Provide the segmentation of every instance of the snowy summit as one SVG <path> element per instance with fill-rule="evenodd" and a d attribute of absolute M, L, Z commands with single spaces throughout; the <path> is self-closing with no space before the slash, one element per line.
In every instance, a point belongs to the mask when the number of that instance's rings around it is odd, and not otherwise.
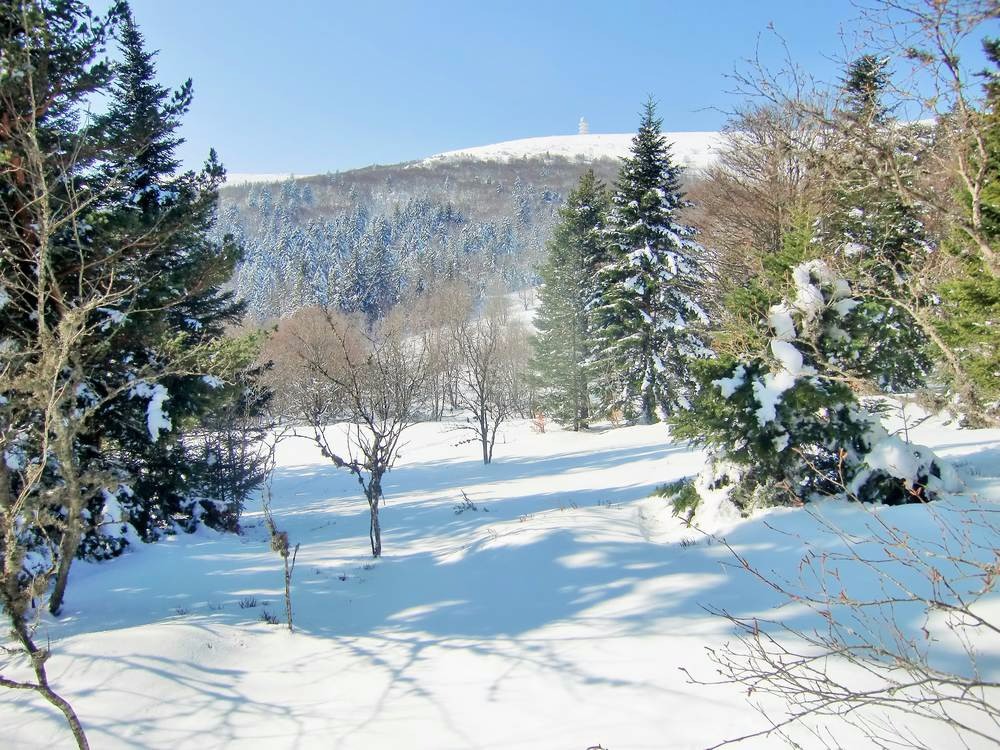
<path fill-rule="evenodd" d="M 550 156 L 586 161 L 592 161 L 605 158 L 616 159 L 626 156 L 629 152 L 634 134 L 629 133 L 601 134 L 580 134 L 540 137 L 512 140 L 490 145 L 461 149 L 437 154 L 422 161 L 423 165 L 442 161 L 462 159 L 504 162 L 522 158 L 534 158 Z M 722 133 L 709 131 L 664 133 L 667 142 L 671 144 L 674 161 L 690 169 L 703 170 L 714 162 L 722 141 Z"/>

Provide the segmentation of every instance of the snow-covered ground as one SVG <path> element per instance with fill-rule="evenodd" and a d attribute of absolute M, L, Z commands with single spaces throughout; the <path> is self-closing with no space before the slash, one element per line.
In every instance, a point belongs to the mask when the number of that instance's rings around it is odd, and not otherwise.
<path fill-rule="evenodd" d="M 763 726 L 739 688 L 692 686 L 680 669 L 710 680 L 715 672 L 703 649 L 723 643 L 732 634 L 724 622 L 704 612 L 703 605 L 766 615 L 777 602 L 775 595 L 726 564 L 730 553 L 674 520 L 664 500 L 649 496 L 655 485 L 697 472 L 701 454 L 670 442 L 663 426 L 641 426 L 591 433 L 533 432 L 525 422 L 503 429 L 492 466 L 483 466 L 462 435 L 428 423 L 409 430 L 400 464 L 387 476 L 383 559 L 373 562 L 367 553 L 367 510 L 354 479 L 330 465 L 305 440 L 282 443 L 274 489 L 275 518 L 301 546 L 294 582 L 295 634 L 259 621 L 264 610 L 282 617 L 280 560 L 270 551 L 258 508 L 247 509 L 242 537 L 201 531 L 136 550 L 111 563 L 75 565 L 62 620 L 44 619 L 39 635 L 52 641 L 51 680 L 77 707 L 95 748 L 262 748 L 583 750 L 599 743 L 610 750 L 701 748 Z M 765 569 L 794 570 L 806 539 L 824 539 L 816 521 L 800 510 L 786 509 L 720 529 L 732 545 Z M 912 435 L 954 460 L 971 493 L 1000 498 L 1000 431 L 959 431 L 928 422 Z M 73 744 L 58 715 L 32 695 L 0 692 L 1 747 L 62 749 Z M 863 523 L 869 510 L 833 503 L 819 510 L 849 529 Z M 925 507 L 880 508 L 888 521 L 918 527 L 928 519 Z M 463 489 L 479 509 L 455 513 Z M 775 747 L 776 740 L 763 740 L 753 747 Z M 802 613 L 783 609 L 787 622 Z"/>
<path fill-rule="evenodd" d="M 444 152 L 425 159 L 422 163 L 426 164 L 442 161 L 461 159 L 505 162 L 526 157 L 533 158 L 552 156 L 585 161 L 607 158 L 615 159 L 626 156 L 630 150 L 633 133 L 618 134 L 584 134 L 541 137 L 513 140 L 490 145 Z M 715 132 L 673 132 L 664 134 L 668 143 L 672 144 L 672 154 L 675 161 L 690 169 L 703 170 L 714 162 L 722 142 L 722 134 Z"/>

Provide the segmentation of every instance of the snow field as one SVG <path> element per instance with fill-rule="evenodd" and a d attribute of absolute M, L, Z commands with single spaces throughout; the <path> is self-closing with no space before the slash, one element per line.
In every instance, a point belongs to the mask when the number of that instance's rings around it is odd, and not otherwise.
<path fill-rule="evenodd" d="M 367 508 L 355 479 L 329 465 L 305 439 L 282 443 L 272 497 L 276 521 L 301 547 L 294 579 L 295 634 L 259 621 L 262 610 L 283 617 L 281 560 L 270 550 L 259 508 L 247 508 L 242 537 L 204 531 L 136 549 L 112 563 L 75 565 L 62 620 L 44 619 L 39 634 L 52 638 L 51 680 L 75 704 L 95 748 L 519 748 L 700 748 L 763 726 L 738 688 L 689 685 L 680 667 L 706 680 L 715 675 L 703 647 L 720 645 L 732 635 L 725 622 L 704 612 L 705 605 L 804 624 L 808 613 L 790 606 L 775 612 L 776 595 L 731 567 L 728 550 L 673 518 L 665 501 L 649 494 L 658 485 L 699 471 L 701 453 L 670 443 L 664 426 L 645 426 L 578 434 L 554 429 L 539 435 L 522 421 L 503 429 L 492 466 L 481 465 L 475 444 L 456 445 L 465 435 L 424 423 L 405 433 L 401 461 L 386 477 L 382 560 L 368 556 Z M 823 518 L 855 532 L 871 517 L 857 506 L 831 502 L 815 506 L 818 517 L 787 508 L 718 527 L 730 543 L 764 570 L 794 571 L 807 542 L 835 547 L 839 541 L 821 528 Z M 1000 498 L 1000 431 L 958 431 L 931 420 L 911 435 L 953 460 L 972 493 Z M 59 716 L 32 696 L 5 692 L 0 707 L 5 748 L 73 747 Z M 929 536 L 939 519 L 922 507 L 878 508 L 882 517 Z M 463 489 L 477 507 L 456 514 Z M 748 747 L 775 747 L 776 740 L 762 740 Z"/>

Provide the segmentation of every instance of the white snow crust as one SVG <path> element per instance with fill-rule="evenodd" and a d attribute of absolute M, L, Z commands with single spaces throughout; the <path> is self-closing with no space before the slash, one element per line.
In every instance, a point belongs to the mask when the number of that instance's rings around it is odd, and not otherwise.
<path fill-rule="evenodd" d="M 559 157 L 577 161 L 589 162 L 601 159 L 619 159 L 629 154 L 634 133 L 594 134 L 581 134 L 546 136 L 511 140 L 487 145 L 458 149 L 433 155 L 415 163 L 423 165 L 432 165 L 443 161 L 470 160 L 507 162 L 525 158 Z M 714 131 L 664 132 L 671 151 L 674 162 L 694 171 L 703 170 L 714 164 L 723 145 L 724 134 Z M 225 185 L 232 186 L 266 183 L 278 183 L 291 179 L 313 176 L 312 174 L 278 173 L 236 173 L 226 174 Z"/>
<path fill-rule="evenodd" d="M 484 467 L 473 444 L 458 445 L 446 424 L 420 424 L 404 435 L 403 458 L 386 478 L 383 517 L 385 556 L 374 563 L 368 553 L 367 506 L 353 477 L 334 468 L 306 439 L 292 439 L 279 447 L 272 505 L 276 521 L 300 547 L 294 578 L 295 633 L 260 622 L 264 610 L 283 619 L 281 561 L 271 550 L 259 506 L 248 505 L 241 536 L 202 531 L 136 547 L 111 563 L 73 565 L 63 617 L 42 616 L 36 638 L 53 646 L 48 668 L 53 687 L 73 703 L 97 748 L 291 749 L 532 750 L 591 747 L 691 750 L 763 728 L 763 720 L 747 703 L 743 688 L 692 686 L 680 668 L 708 681 L 717 675 L 704 650 L 733 639 L 730 624 L 705 612 L 705 606 L 807 626 L 806 614 L 793 607 L 778 608 L 774 592 L 739 571 L 727 549 L 673 518 L 666 499 L 650 495 L 656 486 L 700 471 L 703 454 L 671 440 L 659 425 L 576 433 L 550 428 L 540 435 L 524 420 L 502 428 L 492 465 Z M 850 538 L 878 518 L 918 538 L 942 539 L 937 517 L 974 502 L 960 497 L 946 503 L 875 509 L 835 502 L 768 511 L 743 520 L 721 501 L 698 516 L 762 570 L 795 572 L 811 539 L 825 551 L 839 549 L 824 523 L 836 523 Z M 1000 498 L 1000 430 L 960 431 L 932 418 L 912 431 L 912 437 L 958 465 L 968 497 Z M 58 713 L 25 691 L 5 691 L 0 706 L 4 747 L 61 749 L 75 747 Z M 954 736 L 915 722 L 910 728 L 931 746 L 950 747 Z M 833 725 L 844 748 L 869 746 L 838 723 Z M 1000 677 L 999 654 L 988 654 L 981 662 L 991 680 Z M 4 677 L 27 677 L 24 668 L 0 657 Z M 864 571 L 844 571 L 840 585 L 865 584 Z M 455 513 L 463 490 L 479 509 Z M 116 523 L 122 511 L 108 499 L 103 516 Z M 343 425 L 329 430 L 336 447 L 343 447 Z M 886 454 L 879 463 L 891 467 L 907 457 Z M 744 747 L 772 748 L 776 739 L 763 738 Z"/>

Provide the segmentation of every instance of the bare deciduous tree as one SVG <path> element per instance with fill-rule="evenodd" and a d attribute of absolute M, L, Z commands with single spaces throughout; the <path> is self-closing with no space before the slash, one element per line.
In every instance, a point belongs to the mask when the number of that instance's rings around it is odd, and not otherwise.
<path fill-rule="evenodd" d="M 313 439 L 324 455 L 338 467 L 347 469 L 356 477 L 364 493 L 370 509 L 370 539 L 372 556 L 381 557 L 382 549 L 379 509 L 383 496 L 382 483 L 384 475 L 396 461 L 403 431 L 416 421 L 428 370 L 428 353 L 421 338 L 412 331 L 400 310 L 396 310 L 371 326 L 362 318 L 327 310 L 307 312 L 309 338 L 292 328 L 292 336 L 299 344 L 294 350 L 310 380 L 330 392 L 329 402 L 341 405 L 348 424 L 347 457 L 342 456 L 329 434 L 331 412 L 325 408 L 303 409 L 299 412 L 311 429 Z M 319 320 L 326 325 L 317 327 Z"/>
<path fill-rule="evenodd" d="M 431 418 L 437 422 L 442 418 L 446 407 L 456 410 L 461 366 L 461 355 L 458 348 L 456 333 L 468 319 L 472 309 L 472 296 L 468 286 L 461 282 L 453 281 L 445 283 L 412 301 L 403 304 L 412 307 L 411 317 L 428 353 L 427 395 Z"/>
<path fill-rule="evenodd" d="M 899 69 L 890 82 L 889 108 L 900 112 L 909 120 L 932 119 L 936 127 L 934 148 L 921 154 L 920 171 L 914 175 L 898 157 L 900 145 L 909 137 L 905 129 L 866 129 L 853 132 L 858 150 L 869 160 L 872 176 L 886 181 L 910 204 L 929 208 L 938 218 L 966 235 L 994 277 L 1000 272 L 1000 266 L 985 225 L 983 211 L 989 177 L 988 120 L 981 111 L 981 83 L 960 50 L 988 22 L 1000 18 L 1000 5 L 994 0 L 871 0 L 860 3 L 863 26 L 858 46 L 872 54 L 882 54 L 891 66 Z M 798 117 L 831 134 L 844 131 L 836 113 L 841 103 L 837 93 L 816 84 L 789 59 L 779 71 L 768 68 L 757 56 L 733 76 L 737 91 L 781 109 L 791 108 Z M 966 195 L 964 201 L 952 190 L 941 190 L 941 174 Z"/>
<path fill-rule="evenodd" d="M 293 316 L 282 321 L 269 336 L 265 345 L 263 359 L 273 364 L 264 377 L 274 394 L 270 406 L 275 422 L 288 421 L 307 424 L 330 424 L 348 418 L 348 407 L 342 390 L 316 372 L 316 362 L 335 370 L 342 356 L 331 332 L 326 313 L 320 308 L 313 307 L 300 310 Z"/>
<path fill-rule="evenodd" d="M 731 76 L 737 92 L 746 95 L 758 109 L 787 113 L 815 137 L 806 146 L 806 161 L 813 185 L 820 185 L 819 206 L 822 210 L 831 194 L 844 186 L 845 163 L 868 175 L 871 186 L 896 197 L 901 206 L 919 216 L 937 249 L 916 263 L 904 283 L 889 287 L 870 284 L 871 296 L 905 312 L 938 353 L 939 381 L 947 382 L 971 421 L 995 425 L 999 417 L 982 396 L 973 369 L 981 366 L 982 356 L 971 364 L 960 348 L 941 333 L 949 327 L 949 307 L 938 303 L 943 282 L 967 278 L 969 264 L 981 264 L 983 277 L 995 280 L 1000 272 L 989 220 L 991 166 L 990 129 L 995 126 L 984 104 L 982 79 L 964 51 L 986 30 L 985 24 L 1000 18 L 1000 5 L 994 0 L 866 0 L 857 3 L 860 14 L 849 54 L 870 56 L 885 66 L 884 107 L 892 115 L 881 123 L 842 116 L 851 106 L 843 82 L 819 83 L 794 63 L 779 35 L 773 37 L 785 52 L 784 64 L 769 68 L 758 53 Z M 944 251 L 945 244 L 962 251 L 952 255 Z"/>
<path fill-rule="evenodd" d="M 454 334 L 462 364 L 457 395 L 459 406 L 470 413 L 469 422 L 457 423 L 455 428 L 472 431 L 476 436 L 472 440 L 480 442 L 484 464 L 491 463 L 497 433 L 502 423 L 528 410 L 525 401 L 524 385 L 528 354 L 527 336 L 522 325 L 511 318 L 509 302 L 503 296 L 493 296 L 487 300 L 485 309 L 481 317 L 469 320 L 455 330 Z"/>
<path fill-rule="evenodd" d="M 718 295 L 759 272 L 762 258 L 780 252 L 786 234 L 803 214 L 812 213 L 819 196 L 810 169 L 811 153 L 816 150 L 819 133 L 815 124 L 801 114 L 795 106 L 762 105 L 737 112 L 725 130 L 723 143 L 717 160 L 691 188 L 690 193 L 694 206 L 691 210 L 691 220 L 701 231 L 701 241 L 715 253 Z"/>

